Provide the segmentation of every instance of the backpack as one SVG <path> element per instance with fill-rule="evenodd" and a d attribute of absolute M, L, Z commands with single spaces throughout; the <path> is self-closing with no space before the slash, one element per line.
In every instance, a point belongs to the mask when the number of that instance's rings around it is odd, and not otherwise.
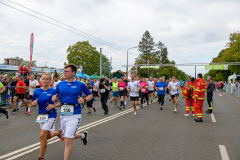
<path fill-rule="evenodd" d="M 184 87 L 183 87 L 181 95 L 185 98 L 189 98 L 193 96 L 193 88 L 188 85 L 184 85 Z"/>

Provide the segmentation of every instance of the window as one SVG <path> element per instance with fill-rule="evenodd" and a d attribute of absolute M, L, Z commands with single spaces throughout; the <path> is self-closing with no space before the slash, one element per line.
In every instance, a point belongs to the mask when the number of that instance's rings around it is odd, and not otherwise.
<path fill-rule="evenodd" d="M 9 59 L 7 59 L 7 65 L 9 65 Z"/>
<path fill-rule="evenodd" d="M 14 65 L 16 65 L 16 60 L 14 60 Z"/>

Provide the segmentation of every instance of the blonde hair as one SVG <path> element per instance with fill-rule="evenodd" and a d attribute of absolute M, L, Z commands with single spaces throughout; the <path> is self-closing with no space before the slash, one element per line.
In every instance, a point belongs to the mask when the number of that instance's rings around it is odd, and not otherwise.
<path fill-rule="evenodd" d="M 49 79 L 52 80 L 52 76 L 50 72 L 47 71 L 41 75 L 47 75 L 51 78 Z"/>

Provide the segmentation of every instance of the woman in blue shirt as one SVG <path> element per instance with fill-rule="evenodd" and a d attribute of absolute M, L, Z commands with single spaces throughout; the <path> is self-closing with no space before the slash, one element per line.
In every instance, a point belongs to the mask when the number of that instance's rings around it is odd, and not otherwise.
<path fill-rule="evenodd" d="M 60 103 L 57 104 L 57 105 L 53 103 L 51 99 L 54 94 L 56 94 L 56 90 L 50 87 L 50 86 L 52 79 L 51 75 L 48 71 L 42 75 L 41 79 L 42 87 L 38 89 L 35 90 L 33 97 L 33 101 L 32 105 L 34 106 L 38 104 L 39 106 L 39 114 L 37 118 L 36 122 L 39 122 L 41 130 L 40 135 L 40 149 L 39 160 L 43 160 L 44 159 L 44 155 L 47 147 L 47 140 L 55 136 L 59 136 L 61 142 L 62 141 L 63 141 L 62 133 L 60 128 L 59 131 L 55 131 L 55 124 L 57 116 L 57 112 L 55 108 L 56 106 L 59 107 Z"/>

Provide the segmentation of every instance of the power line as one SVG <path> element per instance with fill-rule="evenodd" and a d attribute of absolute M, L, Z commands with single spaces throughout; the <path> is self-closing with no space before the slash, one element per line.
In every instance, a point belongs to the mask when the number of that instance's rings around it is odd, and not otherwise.
<path fill-rule="evenodd" d="M 80 35 L 84 37 L 92 40 L 105 45 L 112 48 L 122 52 L 126 53 L 126 50 L 122 49 L 118 49 L 121 47 L 118 47 L 118 48 L 113 45 L 114 46 L 111 46 L 103 42 L 100 42 L 104 40 L 100 40 L 100 41 L 87 36 L 74 31 L 67 28 L 61 26 L 57 24 L 53 23 L 49 21 L 36 16 L 21 10 L 14 7 L 8 5 L 4 3 L 0 2 L 2 4 L 6 6 L 21 12 L 36 18 L 51 24 L 66 30 L 76 34 Z M 58 22 L 59 23 L 63 24 L 64 23 Z M 68 26 L 67 24 L 66 26 Z M 72 26 L 71 28 L 73 28 Z M 76 28 L 75 30 L 77 30 Z M 136 53 L 135 55 L 137 55 Z"/>

